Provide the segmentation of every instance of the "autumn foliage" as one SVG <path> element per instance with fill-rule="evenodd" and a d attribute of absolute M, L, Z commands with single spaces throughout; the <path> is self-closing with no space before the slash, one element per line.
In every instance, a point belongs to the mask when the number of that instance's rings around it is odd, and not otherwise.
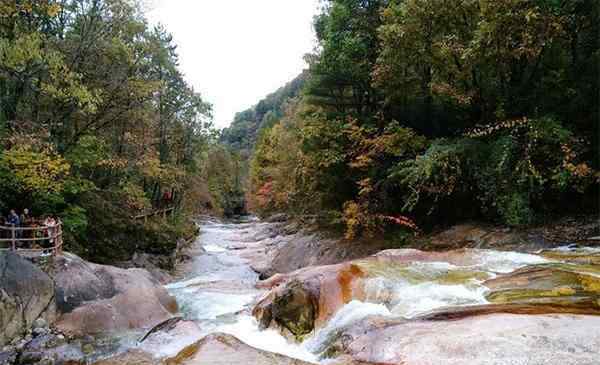
<path fill-rule="evenodd" d="M 479 219 L 515 226 L 531 224 L 564 214 L 598 212 L 598 111 L 600 48 L 600 2 L 589 0 L 565 1 L 543 0 L 452 0 L 448 1 L 420 0 L 384 1 L 328 0 L 314 22 L 318 41 L 317 52 L 306 57 L 309 64 L 308 79 L 301 95 L 291 101 L 292 106 L 278 122 L 261 130 L 250 168 L 249 200 L 258 202 L 253 208 L 263 214 L 282 210 L 292 214 L 327 217 L 330 223 L 344 225 L 347 238 L 401 230 L 411 233 L 467 219 Z"/>

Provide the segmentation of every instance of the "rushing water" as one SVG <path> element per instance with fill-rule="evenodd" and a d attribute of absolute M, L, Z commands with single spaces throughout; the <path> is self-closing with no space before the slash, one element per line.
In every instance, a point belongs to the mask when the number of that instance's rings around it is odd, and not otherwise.
<path fill-rule="evenodd" d="M 265 292 L 254 287 L 259 277 L 251 268 L 249 257 L 263 255 L 265 247 L 278 244 L 278 238 L 270 234 L 272 225 L 252 219 L 230 223 L 224 223 L 214 220 L 206 219 L 201 222 L 201 233 L 192 250 L 193 259 L 181 267 L 178 281 L 166 286 L 171 294 L 177 298 L 182 315 L 197 324 L 201 331 L 191 334 L 174 334 L 157 348 L 153 343 L 151 352 L 160 357 L 173 356 L 183 347 L 196 341 L 205 335 L 217 332 L 227 333 L 254 347 L 315 363 L 331 337 L 344 328 L 350 326 L 372 315 L 410 318 L 429 311 L 447 306 L 478 304 L 486 303 L 483 281 L 502 273 L 506 273 L 527 265 L 546 263 L 548 260 L 536 255 L 486 250 L 471 250 L 470 263 L 460 264 L 445 262 L 416 262 L 393 268 L 383 267 L 371 268 L 376 274 L 366 282 L 366 302 L 352 301 L 341 308 L 325 326 L 310 336 L 301 344 L 291 343 L 275 330 L 260 331 L 257 322 L 251 314 L 252 307 Z"/>
<path fill-rule="evenodd" d="M 249 219 L 235 223 L 225 223 L 209 220 L 202 221 L 200 236 L 196 243 L 198 253 L 183 269 L 182 279 L 166 287 L 177 299 L 181 311 L 185 318 L 197 322 L 203 335 L 218 332 L 234 335 L 242 341 L 256 348 L 289 356 L 311 362 L 316 362 L 316 357 L 303 346 L 290 343 L 275 330 L 260 331 L 257 322 L 250 312 L 254 303 L 266 291 L 256 289 L 255 285 L 259 276 L 251 269 L 249 260 L 240 256 L 240 248 L 264 246 L 270 239 L 263 233 L 269 224 Z"/>

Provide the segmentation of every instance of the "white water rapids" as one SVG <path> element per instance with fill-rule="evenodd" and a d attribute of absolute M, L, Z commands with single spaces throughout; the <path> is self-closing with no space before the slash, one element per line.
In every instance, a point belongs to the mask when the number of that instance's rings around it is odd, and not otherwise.
<path fill-rule="evenodd" d="M 319 356 L 329 339 L 342 329 L 373 315 L 384 316 L 413 317 L 431 310 L 449 306 L 487 303 L 481 275 L 468 276 L 451 282 L 446 279 L 450 273 L 477 272 L 488 278 L 500 273 L 506 273 L 527 265 L 548 262 L 541 256 L 517 253 L 481 250 L 479 263 L 474 266 L 457 266 L 444 262 L 413 263 L 402 271 L 370 278 L 367 287 L 367 298 L 366 302 L 354 301 L 347 304 L 322 328 L 311 335 L 301 344 L 292 343 L 275 330 L 260 331 L 257 322 L 251 314 L 252 306 L 266 291 L 254 288 L 259 276 L 251 269 L 249 260 L 243 256 L 244 249 L 250 247 L 259 251 L 269 245 L 278 245 L 278 238 L 268 234 L 270 225 L 256 220 L 248 220 L 236 223 L 223 223 L 213 220 L 204 220 L 201 224 L 201 233 L 193 249 L 194 255 L 191 261 L 182 267 L 180 280 L 169 285 L 167 289 L 177 300 L 184 318 L 196 322 L 204 335 L 219 332 L 231 334 L 253 347 L 314 363 L 320 363 Z M 202 336 L 197 335 L 191 338 L 184 336 L 173 339 L 163 347 L 151 349 L 158 356 L 173 356 L 180 349 L 198 340 Z"/>

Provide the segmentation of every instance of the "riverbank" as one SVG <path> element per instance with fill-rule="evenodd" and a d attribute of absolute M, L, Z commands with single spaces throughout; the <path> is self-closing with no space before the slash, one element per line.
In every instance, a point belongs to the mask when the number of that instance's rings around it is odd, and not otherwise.
<path fill-rule="evenodd" d="M 314 222 L 298 221 L 280 215 L 267 219 L 273 222 L 272 236 L 277 237 L 277 242 L 267 253 L 268 258 L 254 267 L 263 279 L 270 277 L 278 273 L 287 273 L 309 266 L 335 264 L 372 255 L 384 250 L 398 248 L 413 248 L 426 251 L 444 251 L 463 248 L 491 249 L 503 251 L 515 251 L 525 253 L 532 253 L 545 249 L 550 249 L 567 245 L 600 246 L 600 219 L 595 216 L 566 217 L 546 224 L 519 229 L 502 226 L 494 226 L 486 223 L 470 222 L 436 230 L 430 233 L 413 236 L 364 238 L 346 241 L 340 233 L 320 229 Z"/>

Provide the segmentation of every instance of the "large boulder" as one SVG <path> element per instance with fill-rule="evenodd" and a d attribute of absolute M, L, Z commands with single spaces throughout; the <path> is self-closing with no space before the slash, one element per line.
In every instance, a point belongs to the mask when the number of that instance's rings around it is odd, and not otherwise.
<path fill-rule="evenodd" d="M 54 283 L 49 276 L 33 264 L 14 253 L 0 253 L 0 345 L 4 345 L 15 337 L 19 336 L 32 327 L 35 320 L 43 316 L 46 321 L 52 321 L 54 317 Z"/>
<path fill-rule="evenodd" d="M 325 351 L 329 356 L 340 356 L 340 364 L 360 364 L 364 363 L 396 365 L 432 365 L 436 364 L 459 365 L 467 364 L 474 365 L 495 364 L 499 365 L 530 364 L 596 365 L 600 356 L 600 316 L 560 315 L 533 315 L 493 314 L 489 315 L 462 318 L 458 320 L 446 321 L 415 320 L 411 321 L 394 320 L 378 317 L 369 319 L 336 333 L 336 338 L 331 341 Z"/>
<path fill-rule="evenodd" d="M 66 254 L 56 258 L 55 280 L 56 284 L 56 301 L 60 316 L 56 326 L 63 332 L 78 336 L 85 335 L 93 335 L 135 329 L 151 327 L 170 318 L 177 310 L 177 304 L 174 298 L 170 296 L 166 289 L 145 270 L 137 269 L 120 269 L 115 267 L 93 264 L 85 261 L 74 255 Z"/>
<path fill-rule="evenodd" d="M 275 238 L 273 248 L 268 251 L 270 258 L 269 262 L 258 270 L 262 278 L 267 278 L 277 274 L 289 273 L 307 267 L 337 264 L 369 256 L 389 247 L 387 243 L 382 240 L 367 239 L 363 240 L 349 241 L 325 236 L 318 232 L 299 231 L 288 235 L 282 235 Z"/>
<path fill-rule="evenodd" d="M 325 323 L 345 304 L 354 299 L 364 299 L 364 293 L 361 289 L 361 279 L 365 276 L 360 267 L 351 263 L 326 266 L 310 267 L 285 276 L 277 276 L 268 281 L 271 285 L 277 285 L 258 302 L 253 311 L 262 328 L 267 328 L 274 325 L 289 332 L 295 339 L 300 339 Z"/>

